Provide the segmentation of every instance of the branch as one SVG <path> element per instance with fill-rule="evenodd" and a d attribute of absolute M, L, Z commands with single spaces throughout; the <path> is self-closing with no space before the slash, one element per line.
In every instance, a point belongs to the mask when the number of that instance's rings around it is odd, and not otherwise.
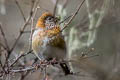
<path fill-rule="evenodd" d="M 9 52 L 9 48 L 8 44 L 4 31 L 3 31 L 1 23 L 0 24 L 0 30 L 3 37 L 4 41 L 7 51 L 8 52 Z M 3 44 L 2 46 L 5 48 Z"/>
<path fill-rule="evenodd" d="M 59 24 L 61 24 L 67 20 L 71 17 L 73 16 L 71 15 L 68 16 L 68 17 L 63 20 L 64 21 L 59 22 Z"/>
<path fill-rule="evenodd" d="M 1 42 L 0 45 L 3 49 L 7 51 L 7 49 Z"/>
<path fill-rule="evenodd" d="M 32 5 L 29 16 L 26 21 L 23 25 L 22 29 L 20 31 L 18 36 L 17 37 L 17 38 L 14 43 L 7 56 L 6 57 L 5 63 L 7 63 L 9 57 L 12 52 L 15 48 L 16 45 L 23 34 L 25 29 L 26 29 L 27 25 L 31 19 L 32 16 L 34 12 L 33 9 L 35 8 L 34 5 L 35 5 L 37 1 L 38 0 L 34 1 L 33 0 Z"/>
<path fill-rule="evenodd" d="M 17 0 L 14 0 L 16 4 L 19 9 L 22 16 L 24 20 L 25 23 L 26 20 L 25 16 Z"/>
<path fill-rule="evenodd" d="M 26 67 L 22 69 L 11 69 L 10 72 L 14 72 L 15 73 L 27 71 L 34 70 L 40 68 L 44 68 L 48 65 L 53 65 L 62 63 L 75 62 L 77 61 L 75 59 L 63 60 L 57 61 L 53 59 L 54 60 L 48 61 L 43 61 L 39 64 L 38 64 L 31 66 Z M 100 56 L 98 54 L 90 56 L 87 56 L 87 54 L 84 54 L 80 56 L 79 59 L 80 60 L 87 59 L 93 57 Z M 24 54 L 24 56 L 25 56 L 25 55 Z M 45 73 L 46 75 L 46 72 Z"/>
<path fill-rule="evenodd" d="M 9 71 L 15 73 L 16 73 L 28 71 L 36 69 L 35 67 L 30 66 L 28 67 L 27 67 L 23 69 L 13 69 Z"/>
<path fill-rule="evenodd" d="M 0 61 L 0 66 L 2 69 L 3 70 L 4 70 L 3 67 L 1 60 Z M 0 57 L 1 57 L 1 56 L 0 55 Z"/>
<path fill-rule="evenodd" d="M 11 54 L 11 53 L 14 49 L 17 43 L 21 37 L 27 25 L 31 18 L 31 15 L 30 15 L 24 24 L 21 30 L 20 31 L 19 35 L 18 36 L 11 49 L 9 55 Z M 9 56 L 8 55 L 8 57 L 9 57 Z"/>
<path fill-rule="evenodd" d="M 47 76 L 47 71 L 46 70 L 47 66 L 45 66 L 44 69 L 44 75 L 43 80 L 46 80 Z"/>
<path fill-rule="evenodd" d="M 57 5 L 59 0 L 56 0 L 55 6 L 53 12 L 54 17 L 55 16 L 57 8 Z"/>
<path fill-rule="evenodd" d="M 40 68 L 41 70 L 44 70 L 44 79 L 46 79 L 46 74 L 47 74 L 46 69 L 48 65 L 55 65 L 55 64 L 60 64 L 60 63 L 76 62 L 84 59 L 87 59 L 92 57 L 100 56 L 96 54 L 97 55 L 87 56 L 87 54 L 84 54 L 84 53 L 80 57 L 76 59 L 74 58 L 74 59 L 68 59 L 68 60 L 60 60 L 60 61 L 57 61 L 54 59 L 50 61 L 42 61 L 39 64 L 36 64 L 32 66 L 31 65 L 26 67 L 23 67 L 23 68 L 19 67 L 18 69 L 8 68 L 5 71 L 0 72 L 0 75 L 2 77 L 3 75 L 5 75 L 5 74 L 10 74 L 10 73 L 20 73 L 20 72 L 28 72 L 28 71 L 36 70 Z M 72 75 L 76 74 L 76 73 L 73 73 Z M 26 53 L 26 56 L 28 53 Z M 78 72 L 77 73 L 78 73 Z"/>
<path fill-rule="evenodd" d="M 32 7 L 30 13 L 30 14 L 23 26 L 17 38 L 12 47 L 10 51 L 10 55 L 11 53 L 14 49 L 17 43 L 24 32 L 24 30 L 25 30 L 27 25 L 31 19 L 34 12 L 33 9 L 35 8 L 34 5 L 37 1 L 37 0 L 35 2 L 33 1 Z"/>
<path fill-rule="evenodd" d="M 70 20 L 64 25 L 63 29 L 61 29 L 61 32 L 70 24 L 75 17 L 82 6 L 85 1 L 86 0 L 83 0 L 78 6 L 77 10 L 75 12 L 72 16 Z"/>
<path fill-rule="evenodd" d="M 10 64 L 10 67 L 12 67 L 20 58 L 25 56 L 29 54 L 30 53 L 32 53 L 32 50 L 24 54 L 20 54 L 16 59 L 17 60 L 12 61 L 14 62 Z"/>
<path fill-rule="evenodd" d="M 29 71 L 27 71 L 27 72 L 23 74 L 24 73 L 21 73 L 21 77 L 20 80 L 25 80 L 26 76 L 31 72 Z"/>
<path fill-rule="evenodd" d="M 39 8 L 40 8 L 39 5 L 39 1 L 41 0 L 37 0 L 35 4 L 34 3 L 34 7 L 32 11 L 34 12 L 31 18 L 31 30 L 30 37 L 29 50 L 31 50 L 31 49 L 32 43 L 31 45 L 32 40 L 32 36 L 34 29 L 34 19 Z"/>

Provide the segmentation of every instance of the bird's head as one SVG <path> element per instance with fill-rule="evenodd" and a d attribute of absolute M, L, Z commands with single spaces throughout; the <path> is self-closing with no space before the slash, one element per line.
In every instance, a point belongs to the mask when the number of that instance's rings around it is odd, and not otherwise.
<path fill-rule="evenodd" d="M 37 23 L 36 26 L 36 27 L 41 28 L 47 29 L 51 29 L 55 27 L 58 27 L 58 24 L 59 18 L 54 16 L 50 13 L 48 12 L 46 12 L 42 14 L 40 18 L 39 18 Z"/>

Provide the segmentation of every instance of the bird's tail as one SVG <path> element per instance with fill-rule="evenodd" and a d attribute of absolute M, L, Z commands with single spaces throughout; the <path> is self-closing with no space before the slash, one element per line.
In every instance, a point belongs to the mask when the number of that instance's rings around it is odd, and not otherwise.
<path fill-rule="evenodd" d="M 62 69 L 65 74 L 66 75 L 72 74 L 71 73 L 71 72 L 67 64 L 65 63 L 60 63 L 60 65 Z"/>

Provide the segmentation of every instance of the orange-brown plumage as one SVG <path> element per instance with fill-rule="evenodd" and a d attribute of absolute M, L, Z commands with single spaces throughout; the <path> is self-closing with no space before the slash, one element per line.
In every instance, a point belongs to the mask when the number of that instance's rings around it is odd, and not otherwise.
<path fill-rule="evenodd" d="M 42 14 L 40 18 L 39 18 L 37 22 L 36 27 L 45 28 L 45 26 L 44 21 L 47 16 L 52 16 L 52 14 L 48 12 L 46 12 Z"/>
<path fill-rule="evenodd" d="M 66 54 L 65 42 L 63 37 L 61 33 L 60 34 L 61 30 L 60 27 L 56 19 L 56 17 L 54 17 L 51 13 L 47 12 L 43 13 L 41 17 L 38 20 L 36 26 L 36 28 L 33 34 L 32 39 L 32 48 L 34 52 L 39 59 L 40 60 L 48 60 L 52 58 L 56 58 L 56 60 L 59 60 L 64 58 Z M 64 69 L 62 70 L 66 73 L 64 74 L 70 74 L 70 70 L 68 68 L 66 64 L 62 64 L 61 62 L 60 66 Z"/>

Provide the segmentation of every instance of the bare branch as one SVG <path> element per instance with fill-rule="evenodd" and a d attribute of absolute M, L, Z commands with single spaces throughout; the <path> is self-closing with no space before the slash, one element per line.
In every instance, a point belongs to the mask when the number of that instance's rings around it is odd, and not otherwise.
<path fill-rule="evenodd" d="M 30 15 L 24 24 L 18 36 L 11 49 L 9 54 L 13 51 L 16 45 L 23 33 L 27 25 L 31 18 L 31 15 Z"/>
<path fill-rule="evenodd" d="M 8 52 L 9 52 L 9 48 L 8 44 L 4 31 L 3 31 L 1 23 L 0 24 L 0 30 L 3 37 L 4 41 L 7 51 Z M 3 46 L 3 45 L 2 44 L 2 46 Z"/>
<path fill-rule="evenodd" d="M 24 20 L 25 23 L 26 21 L 26 19 L 22 9 L 21 10 L 21 6 L 20 6 L 18 1 L 16 0 L 14 0 L 16 4 L 19 9 L 22 16 Z"/>
<path fill-rule="evenodd" d="M 25 56 L 29 54 L 30 53 L 32 53 L 32 50 L 24 54 L 20 54 L 16 59 L 15 61 L 14 59 L 14 62 L 10 64 L 10 67 L 12 67 L 20 58 Z"/>
<path fill-rule="evenodd" d="M 69 0 L 65 0 L 64 4 L 63 5 L 63 9 L 66 8 L 68 1 Z"/>
<path fill-rule="evenodd" d="M 77 10 L 75 12 L 72 16 L 70 20 L 66 23 L 61 31 L 62 32 L 72 21 L 75 17 L 82 6 L 85 1 L 86 0 L 83 0 L 78 6 Z"/>
<path fill-rule="evenodd" d="M 47 76 L 46 65 L 44 68 L 44 76 L 43 80 L 46 80 Z"/>
<path fill-rule="evenodd" d="M 0 66 L 3 70 L 3 66 L 1 60 L 0 61 Z"/>
<path fill-rule="evenodd" d="M 22 33 L 31 33 L 31 31 L 25 31 Z"/>
<path fill-rule="evenodd" d="M 15 69 L 17 70 L 13 69 L 9 71 L 11 72 L 14 72 L 15 73 L 28 71 L 36 69 L 35 67 L 29 66 L 31 67 L 27 67 L 23 69 Z"/>
<path fill-rule="evenodd" d="M 19 80 L 24 80 L 26 76 L 30 73 L 30 71 L 26 71 L 28 72 L 25 72 L 25 74 L 21 73 L 21 79 Z"/>
<path fill-rule="evenodd" d="M 1 42 L 0 45 L 3 49 L 7 51 L 7 49 Z"/>
<path fill-rule="evenodd" d="M 56 0 L 55 6 L 53 12 L 54 17 L 55 16 L 57 8 L 57 5 L 59 0 Z"/>
<path fill-rule="evenodd" d="M 34 1 L 36 2 L 33 1 L 32 7 L 30 13 L 30 14 L 23 26 L 18 36 L 11 49 L 10 52 L 11 53 L 14 49 L 16 45 L 23 33 L 27 25 L 31 19 L 34 12 L 35 11 L 33 11 L 35 7 L 34 6 L 38 0 Z"/>
<path fill-rule="evenodd" d="M 61 24 L 70 18 L 72 15 L 69 15 L 68 17 L 63 20 L 64 21 L 62 21 L 58 23 Z"/>
<path fill-rule="evenodd" d="M 32 11 L 34 12 L 31 18 L 31 28 L 30 39 L 29 50 L 31 50 L 31 49 L 32 43 L 31 45 L 32 40 L 32 36 L 34 29 L 34 20 L 37 12 L 40 7 L 39 6 L 39 1 L 41 0 L 37 0 Z"/>
<path fill-rule="evenodd" d="M 8 61 L 8 59 L 10 55 L 15 48 L 16 45 L 23 34 L 24 30 L 26 29 L 27 25 L 31 19 L 34 12 L 35 11 L 33 11 L 35 7 L 34 6 L 38 0 L 32 2 L 32 6 L 31 9 L 30 14 L 26 21 L 23 25 L 22 29 L 21 29 L 19 34 L 18 34 L 17 38 L 14 43 L 7 56 L 6 57 L 5 63 L 9 62 Z"/>
<path fill-rule="evenodd" d="M 72 59 L 68 59 L 70 60 L 64 60 L 58 61 L 54 60 L 48 61 L 44 61 L 39 64 L 37 64 L 33 66 L 29 66 L 22 69 L 18 69 L 14 70 L 16 69 L 11 69 L 10 72 L 14 72 L 14 73 L 27 71 L 34 70 L 37 68 L 37 69 L 40 68 L 44 68 L 48 66 L 46 65 L 51 65 L 52 64 L 53 65 L 62 63 L 71 62 L 76 62 L 76 60 Z M 80 58 L 79 56 L 79 60 L 87 59 L 93 57 L 99 56 L 97 53 L 96 55 L 88 56 L 83 56 L 83 54 Z M 46 71 L 43 73 L 46 74 Z M 23 56 L 25 56 L 24 54 Z M 27 54 L 26 53 L 26 55 L 27 55 Z"/>

